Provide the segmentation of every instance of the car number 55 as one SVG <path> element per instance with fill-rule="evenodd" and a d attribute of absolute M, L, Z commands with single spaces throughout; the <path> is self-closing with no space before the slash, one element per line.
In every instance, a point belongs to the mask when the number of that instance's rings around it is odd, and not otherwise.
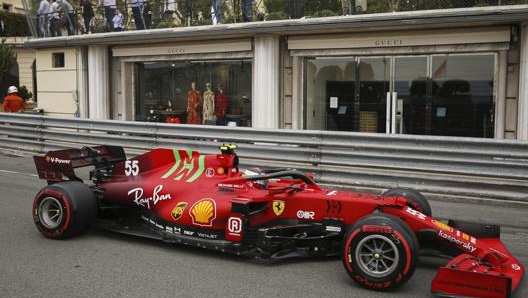
<path fill-rule="evenodd" d="M 139 171 L 139 167 L 138 160 L 128 160 L 126 161 L 125 162 L 125 175 L 128 176 L 134 176 L 138 175 Z"/>

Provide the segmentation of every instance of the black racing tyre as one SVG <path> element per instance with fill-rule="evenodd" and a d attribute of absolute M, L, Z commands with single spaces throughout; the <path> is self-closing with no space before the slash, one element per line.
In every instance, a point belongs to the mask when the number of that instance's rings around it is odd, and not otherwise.
<path fill-rule="evenodd" d="M 410 201 L 409 207 L 410 207 L 428 216 L 432 216 L 432 210 L 426 198 L 419 192 L 413 189 L 397 187 L 398 188 L 393 188 L 386 191 L 381 195 L 386 196 L 401 196 L 406 198 Z"/>
<path fill-rule="evenodd" d="M 370 289 L 384 291 L 391 290 L 404 284 L 413 274 L 417 264 L 419 253 L 419 246 L 417 238 L 409 227 L 401 220 L 391 215 L 381 214 L 369 215 L 361 219 L 350 228 L 343 239 L 342 252 L 342 259 L 345 269 L 352 279 L 361 286 Z"/>
<path fill-rule="evenodd" d="M 63 239 L 75 236 L 85 231 L 95 221 L 97 214 L 97 203 L 94 195 L 91 189 L 86 185 L 77 181 L 68 181 L 54 184 L 44 187 L 36 196 L 33 205 L 33 216 L 34 222 L 37 228 L 44 236 L 54 239 Z"/>

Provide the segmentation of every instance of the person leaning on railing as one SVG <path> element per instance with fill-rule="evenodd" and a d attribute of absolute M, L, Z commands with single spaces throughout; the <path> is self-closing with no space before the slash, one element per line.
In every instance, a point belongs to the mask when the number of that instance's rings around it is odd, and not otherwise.
<path fill-rule="evenodd" d="M 53 2 L 51 2 L 48 14 L 49 18 L 50 26 L 50 33 L 52 37 L 58 36 L 62 35 L 60 27 L 60 23 L 59 6 L 56 0 L 50 0 Z"/>
<path fill-rule="evenodd" d="M 112 20 L 113 24 L 113 31 L 122 31 L 124 28 L 124 17 L 122 13 L 116 8 L 114 11 L 114 16 Z"/>
<path fill-rule="evenodd" d="M 84 33 L 91 33 L 91 29 L 90 27 L 91 21 L 94 16 L 93 6 L 90 0 L 83 0 L 82 3 L 82 15 L 84 23 Z"/>
<path fill-rule="evenodd" d="M 113 31 L 114 28 L 113 25 L 114 10 L 117 8 L 116 5 L 116 0 L 99 0 L 99 6 L 105 7 L 104 8 L 104 12 L 106 20 L 106 31 L 109 32 Z"/>
<path fill-rule="evenodd" d="M 69 36 L 72 35 L 76 34 L 76 28 L 75 23 L 76 25 L 75 18 L 75 11 L 72 5 L 66 0 L 56 0 L 59 5 L 60 11 L 62 11 L 67 12 L 65 16 L 66 20 L 65 25 Z"/>
<path fill-rule="evenodd" d="M 134 18 L 135 25 L 137 30 L 145 29 L 145 23 L 142 12 L 144 3 L 144 0 L 131 0 L 130 3 L 132 9 L 132 13 Z"/>

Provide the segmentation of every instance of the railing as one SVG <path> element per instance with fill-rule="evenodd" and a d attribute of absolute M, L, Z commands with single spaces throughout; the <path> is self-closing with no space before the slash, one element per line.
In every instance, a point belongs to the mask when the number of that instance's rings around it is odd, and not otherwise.
<path fill-rule="evenodd" d="M 141 21 L 146 29 L 182 26 L 195 26 L 222 23 L 232 23 L 252 21 L 260 21 L 345 15 L 408 11 L 443 9 L 528 4 L 528 0 L 423 0 L 419 1 L 391 0 L 384 1 L 374 0 L 347 0 L 339 1 L 333 0 L 312 2 L 305 0 L 254 0 L 250 1 L 234 0 L 141 0 Z M 74 27 L 70 31 L 74 34 L 105 32 L 109 30 L 106 25 L 105 13 L 102 6 L 97 5 L 99 1 L 93 0 L 93 9 L 95 14 L 88 28 L 84 25 L 81 7 L 73 1 L 69 1 L 74 7 L 74 16 L 72 20 L 65 12 L 61 12 L 62 26 Z M 23 0 L 30 31 L 36 37 L 47 37 L 51 35 L 45 33 L 47 25 L 43 29 L 41 24 L 47 20 L 47 16 L 43 16 L 39 29 L 38 2 L 27 0 Z M 125 30 L 136 30 L 130 0 L 116 0 L 117 8 L 123 13 L 125 21 Z M 218 3 L 218 10 L 212 8 L 213 3 Z M 27 6 L 28 1 L 33 3 L 33 7 Z"/>
<path fill-rule="evenodd" d="M 374 190 L 378 191 L 398 186 L 414 188 L 431 195 L 454 197 L 467 197 L 491 200 L 511 200 L 528 203 L 528 141 L 429 136 L 399 135 L 323 131 L 257 129 L 249 128 L 118 121 L 110 120 L 72 119 L 55 118 L 39 115 L 0 113 L 0 148 L 37 153 L 44 153 L 50 150 L 104 144 L 124 146 L 126 152 L 134 155 L 158 147 L 181 148 L 197 150 L 203 153 L 217 153 L 219 144 L 228 143 L 237 144 L 242 167 L 278 167 L 293 168 L 314 173 L 316 181 L 323 184 L 349 188 Z"/>

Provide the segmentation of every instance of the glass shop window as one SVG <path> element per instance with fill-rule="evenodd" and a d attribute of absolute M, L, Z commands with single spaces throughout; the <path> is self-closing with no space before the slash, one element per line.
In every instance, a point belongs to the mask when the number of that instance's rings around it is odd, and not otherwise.
<path fill-rule="evenodd" d="M 140 62 L 135 64 L 135 70 L 137 86 L 135 107 L 136 112 L 135 121 L 196 124 L 203 125 L 226 125 L 251 127 L 252 60 L 221 60 L 219 61 L 174 61 Z"/>

